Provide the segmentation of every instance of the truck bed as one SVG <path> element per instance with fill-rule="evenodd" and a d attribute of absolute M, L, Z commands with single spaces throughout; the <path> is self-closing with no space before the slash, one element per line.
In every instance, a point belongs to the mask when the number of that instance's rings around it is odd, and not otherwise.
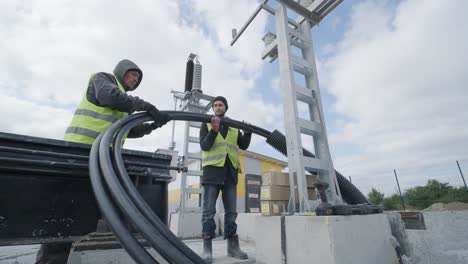
<path fill-rule="evenodd" d="M 62 141 L 0 132 L 0 246 L 41 243 L 57 241 L 73 241 L 84 235 L 95 231 L 100 214 L 92 189 L 88 169 L 88 160 L 90 145 L 80 144 Z M 160 218 L 165 222 L 167 218 L 167 185 L 171 177 L 168 169 L 161 168 L 161 164 L 169 167 L 172 157 L 168 155 L 130 150 L 123 150 L 124 161 L 130 176 L 135 183 L 142 196 Z"/>

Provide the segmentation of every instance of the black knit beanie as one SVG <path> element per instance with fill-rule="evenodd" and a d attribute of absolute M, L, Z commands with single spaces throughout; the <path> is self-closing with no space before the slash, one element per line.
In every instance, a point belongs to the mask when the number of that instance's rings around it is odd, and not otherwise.
<path fill-rule="evenodd" d="M 222 96 L 218 96 L 214 98 L 212 102 L 213 105 L 214 103 L 214 102 L 218 101 L 222 101 L 224 103 L 225 107 L 225 111 L 229 110 L 228 109 L 228 104 L 226 98 Z"/>

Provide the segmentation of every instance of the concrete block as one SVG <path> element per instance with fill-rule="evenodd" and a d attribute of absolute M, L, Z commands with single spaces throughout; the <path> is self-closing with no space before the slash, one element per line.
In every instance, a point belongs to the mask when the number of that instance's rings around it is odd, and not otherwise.
<path fill-rule="evenodd" d="M 262 214 L 258 213 L 239 213 L 237 219 L 237 232 L 240 239 L 245 241 L 254 242 L 255 242 L 255 226 L 256 218 L 260 216 Z"/>
<path fill-rule="evenodd" d="M 289 263 L 310 263 L 315 260 L 325 264 L 392 264 L 399 263 L 390 239 L 392 237 L 389 223 L 386 216 L 382 214 L 377 215 L 331 216 L 286 216 L 284 223 L 284 256 L 281 252 L 281 217 L 257 217 L 256 226 L 257 230 L 256 241 L 256 247 L 257 263 L 283 263 L 284 258 Z"/>
<path fill-rule="evenodd" d="M 237 227 L 237 233 L 240 239 L 243 240 L 251 242 L 255 242 L 255 218 L 261 214 L 259 213 L 239 213 L 236 221 Z M 219 213 L 221 214 L 217 214 L 219 221 L 217 224 L 219 228 L 220 235 L 224 234 L 224 214 Z"/>
<path fill-rule="evenodd" d="M 200 238 L 202 231 L 201 216 L 201 212 L 186 212 L 182 213 L 181 212 L 177 213 L 171 214 L 169 227 L 171 231 L 181 239 L 196 238 Z M 216 214 L 214 218 L 216 223 L 220 222 Z M 219 225 L 217 224 L 216 234 L 219 232 Z"/>
<path fill-rule="evenodd" d="M 405 225 L 399 212 L 393 211 L 389 211 L 391 212 L 384 212 L 387 217 L 390 224 L 392 234 L 395 238 L 400 246 L 402 251 L 401 253 L 404 255 L 408 256 L 412 256 L 413 254 L 412 247 L 408 239 L 408 236 L 406 230 Z"/>
<path fill-rule="evenodd" d="M 281 216 L 259 216 L 255 218 L 255 235 L 256 259 L 257 263 L 266 263 L 270 264 L 285 263 L 282 262 L 281 243 Z"/>
<path fill-rule="evenodd" d="M 468 211 L 440 211 L 436 212 L 423 212 L 426 230 L 417 230 L 405 229 L 413 251 L 411 256 L 414 261 L 419 264 L 437 264 L 441 263 L 462 264 L 468 263 Z"/>
<path fill-rule="evenodd" d="M 334 263 L 345 264 L 357 264 L 366 263 L 393 264 L 398 262 L 395 250 L 391 240 L 392 236 L 390 226 L 386 216 L 382 214 L 375 215 L 339 216 L 329 218 L 329 222 L 325 221 L 329 226 L 332 253 L 334 257 Z"/>

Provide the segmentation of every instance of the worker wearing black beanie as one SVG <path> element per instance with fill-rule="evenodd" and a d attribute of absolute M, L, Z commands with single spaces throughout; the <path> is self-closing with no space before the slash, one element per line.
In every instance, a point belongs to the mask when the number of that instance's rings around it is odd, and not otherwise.
<path fill-rule="evenodd" d="M 214 98 L 212 102 L 212 106 L 216 101 L 221 101 L 224 103 L 225 109 L 225 113 L 228 109 L 228 104 L 226 98 L 222 96 L 218 96 Z"/>
<path fill-rule="evenodd" d="M 225 113 L 229 107 L 226 98 L 222 96 L 216 96 L 212 102 L 212 108 L 214 115 L 210 123 L 203 123 L 200 129 L 200 146 L 202 150 L 202 161 L 203 173 L 200 181 L 203 186 L 202 223 L 203 251 L 202 258 L 208 263 L 212 263 L 212 239 L 216 237 L 216 222 L 213 220 L 216 212 L 216 202 L 220 191 L 222 191 L 222 199 L 225 210 L 224 223 L 224 236 L 228 241 L 227 251 L 229 256 L 241 259 L 247 259 L 248 255 L 240 249 L 238 240 L 236 219 L 237 217 L 237 194 L 238 174 L 240 170 L 239 149 L 246 150 L 250 144 L 251 136 L 251 132 L 244 132 L 236 128 L 231 128 L 226 125 L 221 123 L 221 118 L 226 118 Z"/>

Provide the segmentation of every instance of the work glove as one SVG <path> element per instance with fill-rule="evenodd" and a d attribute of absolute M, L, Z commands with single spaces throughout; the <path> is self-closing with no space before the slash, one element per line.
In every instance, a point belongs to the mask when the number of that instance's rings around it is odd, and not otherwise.
<path fill-rule="evenodd" d="M 152 128 L 155 126 L 153 121 L 153 123 L 150 124 L 146 123 L 139 125 L 131 129 L 128 135 L 128 138 L 138 138 L 142 137 L 151 133 L 155 128 Z"/>
<path fill-rule="evenodd" d="M 157 122 L 154 122 L 150 124 L 152 130 L 154 130 L 163 126 L 163 125 Z"/>
<path fill-rule="evenodd" d="M 169 115 L 165 113 L 160 112 L 155 106 L 149 103 L 147 103 L 146 110 L 152 117 L 155 122 L 154 126 L 153 124 L 154 129 L 161 127 L 167 123 L 170 119 Z"/>
<path fill-rule="evenodd" d="M 243 134 L 246 135 L 250 135 L 253 133 L 249 130 L 243 129 L 240 129 Z M 243 120 L 242 123 L 246 124 L 247 125 L 251 125 L 251 124 Z"/>

